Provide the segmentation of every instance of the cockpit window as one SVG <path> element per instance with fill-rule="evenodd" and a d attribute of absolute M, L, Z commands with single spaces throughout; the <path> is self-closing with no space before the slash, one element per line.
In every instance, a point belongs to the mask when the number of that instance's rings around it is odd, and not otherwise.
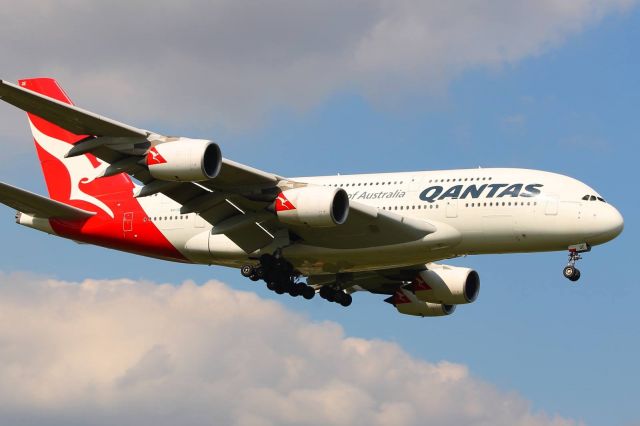
<path fill-rule="evenodd" d="M 582 197 L 582 200 L 587 201 L 595 201 L 606 202 L 604 199 L 598 196 L 592 195 L 587 194 Z"/>

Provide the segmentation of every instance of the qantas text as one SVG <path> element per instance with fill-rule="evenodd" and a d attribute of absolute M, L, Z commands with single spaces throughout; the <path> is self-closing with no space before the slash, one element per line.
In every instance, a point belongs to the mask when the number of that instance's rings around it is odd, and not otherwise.
<path fill-rule="evenodd" d="M 477 185 L 473 184 L 465 187 L 464 185 L 455 185 L 450 187 L 446 190 L 441 186 L 430 186 L 421 192 L 419 198 L 424 201 L 432 202 L 449 198 L 454 199 L 478 198 L 482 197 L 489 198 L 512 197 L 533 197 L 541 193 L 542 184 L 528 184 L 518 183 L 514 184 L 498 183 Z"/>

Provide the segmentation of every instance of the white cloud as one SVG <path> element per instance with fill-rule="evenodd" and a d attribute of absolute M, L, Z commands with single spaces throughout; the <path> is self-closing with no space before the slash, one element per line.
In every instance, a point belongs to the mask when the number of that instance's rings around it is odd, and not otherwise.
<path fill-rule="evenodd" d="M 303 2 L 296 0 L 277 0 L 263 3 L 214 0 L 99 2 L 23 0 L 19 2 L 5 0 L 0 2 L 4 14 L 0 18 L 0 54 L 4 59 L 4 79 L 43 74 L 58 77 L 80 104 L 140 125 L 151 122 L 166 123 L 167 127 L 187 130 L 210 129 L 218 125 L 243 129 L 263 120 L 277 108 L 307 109 L 340 90 L 350 90 L 381 102 L 398 101 L 407 96 L 443 90 L 451 79 L 468 69 L 499 67 L 548 50 L 606 15 L 630 7 L 636 0 L 455 1 L 424 0 L 327 0 L 320 2 Z"/>
<path fill-rule="evenodd" d="M 212 424 L 265 425 L 285 424 L 450 425 L 574 425 L 572 420 L 533 411 L 527 401 L 512 392 L 505 392 L 472 376 L 465 366 L 448 362 L 430 363 L 413 357 L 391 342 L 346 337 L 340 326 L 331 322 L 314 323 L 274 302 L 261 299 L 253 293 L 236 291 L 214 280 L 199 287 L 190 281 L 176 286 L 126 280 L 106 281 L 86 280 L 81 283 L 69 283 L 21 274 L 0 275 L 0 424 L 122 424 L 187 425 Z"/>

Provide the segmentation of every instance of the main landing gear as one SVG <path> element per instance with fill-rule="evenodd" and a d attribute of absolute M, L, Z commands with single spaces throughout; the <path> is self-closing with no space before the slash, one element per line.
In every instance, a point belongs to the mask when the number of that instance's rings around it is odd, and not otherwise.
<path fill-rule="evenodd" d="M 308 300 L 312 299 L 315 295 L 315 289 L 302 282 L 297 282 L 298 274 L 295 273 L 292 265 L 281 257 L 265 254 L 260 257 L 260 261 L 257 266 L 245 265 L 241 266 L 241 274 L 253 281 L 264 280 L 268 289 L 280 294 L 286 293 L 294 297 L 301 296 Z"/>
<path fill-rule="evenodd" d="M 591 247 L 587 244 L 578 244 L 576 245 L 569 246 L 569 258 L 567 266 L 563 270 L 563 275 L 568 279 L 573 282 L 578 281 L 581 275 L 580 271 L 575 266 L 576 262 L 582 258 L 580 254 L 586 252 L 590 251 Z"/>
<path fill-rule="evenodd" d="M 319 293 L 322 298 L 330 302 L 334 302 L 346 307 L 350 306 L 352 302 L 352 296 L 340 289 L 339 289 L 326 285 L 321 288 Z"/>

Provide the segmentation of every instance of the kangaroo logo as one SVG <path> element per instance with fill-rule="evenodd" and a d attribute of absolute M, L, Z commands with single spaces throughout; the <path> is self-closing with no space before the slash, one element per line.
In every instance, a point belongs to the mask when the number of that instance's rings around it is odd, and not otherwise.
<path fill-rule="evenodd" d="M 51 137 L 41 132 L 34 124 L 30 122 L 32 133 L 37 144 L 44 150 L 57 159 L 64 165 L 68 172 L 71 180 L 69 200 L 75 200 L 84 201 L 93 205 L 114 219 L 114 213 L 108 206 L 98 199 L 86 193 L 80 189 L 80 183 L 86 184 L 95 180 L 98 175 L 108 167 L 109 165 L 97 159 L 100 165 L 97 169 L 92 165 L 90 160 L 84 155 L 69 158 L 65 158 L 65 154 L 69 151 L 71 144 Z"/>
<path fill-rule="evenodd" d="M 414 285 L 415 289 L 414 291 L 425 291 L 432 290 L 432 289 L 424 280 L 420 275 L 419 275 L 414 278 L 414 279 L 412 283 Z"/>
<path fill-rule="evenodd" d="M 163 164 L 167 162 L 163 156 L 158 152 L 156 147 L 152 147 L 148 152 L 147 157 L 147 165 L 150 165 Z"/>
<path fill-rule="evenodd" d="M 402 289 L 398 289 L 394 295 L 394 297 L 393 301 L 395 305 L 409 303 L 411 303 L 411 301 L 404 291 Z"/>
<path fill-rule="evenodd" d="M 276 202 L 276 211 L 278 211 L 295 210 L 296 208 L 282 193 L 277 197 Z"/>

